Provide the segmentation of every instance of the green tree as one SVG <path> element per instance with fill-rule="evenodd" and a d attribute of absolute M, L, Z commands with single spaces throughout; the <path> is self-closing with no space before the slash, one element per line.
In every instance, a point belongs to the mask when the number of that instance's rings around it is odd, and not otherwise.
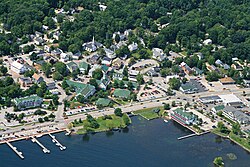
<path fill-rule="evenodd" d="M 141 85 L 145 83 L 143 76 L 144 75 L 138 74 L 136 77 L 137 82 Z"/>
<path fill-rule="evenodd" d="M 103 77 L 103 73 L 101 69 L 95 69 L 97 70 L 93 71 L 92 77 L 95 79 L 99 80 Z"/>
<path fill-rule="evenodd" d="M 232 128 L 232 132 L 237 135 L 239 135 L 241 132 L 240 128 L 240 124 L 238 123 L 233 123 Z"/>
<path fill-rule="evenodd" d="M 164 104 L 164 110 L 170 110 L 170 105 L 168 104 Z"/>
<path fill-rule="evenodd" d="M 67 80 L 63 80 L 62 85 L 62 87 L 64 90 L 69 87 L 69 86 L 66 81 Z"/>
<path fill-rule="evenodd" d="M 171 78 L 171 80 L 170 78 L 168 84 L 169 84 L 171 89 L 178 90 L 179 90 L 179 89 L 181 85 L 181 83 L 179 79 L 175 78 Z"/>
<path fill-rule="evenodd" d="M 63 79 L 63 75 L 61 75 L 57 70 L 55 73 L 54 71 L 53 78 L 54 80 L 58 80 L 59 81 Z"/>
<path fill-rule="evenodd" d="M 117 116 L 121 117 L 123 115 L 122 112 L 121 108 L 116 108 L 114 112 L 116 116 Z"/>

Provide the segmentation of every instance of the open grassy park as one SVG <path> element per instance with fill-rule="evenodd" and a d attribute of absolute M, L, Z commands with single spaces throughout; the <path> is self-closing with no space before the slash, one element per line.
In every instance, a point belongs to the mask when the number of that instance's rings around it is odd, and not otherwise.
<path fill-rule="evenodd" d="M 155 107 L 153 108 L 148 108 L 139 110 L 132 112 L 136 115 L 139 115 L 148 120 L 155 119 L 160 117 L 161 113 L 163 113 L 164 109 L 161 107 Z"/>
<path fill-rule="evenodd" d="M 99 126 L 94 127 L 90 124 L 92 123 L 87 120 L 83 120 L 82 123 L 74 124 L 75 127 L 79 127 L 82 126 L 82 128 L 78 129 L 77 134 L 85 134 L 89 132 L 100 132 L 107 131 L 118 128 L 123 128 L 127 127 L 127 125 L 131 123 L 131 119 L 129 118 L 127 114 L 123 114 L 123 116 L 122 117 L 116 116 L 115 115 L 99 117 L 100 118 L 95 119 L 98 125 Z"/>

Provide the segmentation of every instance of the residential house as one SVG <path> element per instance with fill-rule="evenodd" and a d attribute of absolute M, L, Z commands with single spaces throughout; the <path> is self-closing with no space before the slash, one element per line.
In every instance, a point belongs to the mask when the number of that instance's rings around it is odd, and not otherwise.
<path fill-rule="evenodd" d="M 16 73 L 18 74 L 22 74 L 26 72 L 27 70 L 28 72 L 28 69 L 25 65 L 18 62 L 19 61 L 14 61 L 11 65 L 11 70 Z"/>
<path fill-rule="evenodd" d="M 117 58 L 116 57 L 116 56 L 115 52 L 107 48 L 104 48 L 104 50 L 106 54 L 107 57 L 111 59 Z"/>
<path fill-rule="evenodd" d="M 212 44 L 212 40 L 211 39 L 207 39 L 203 41 L 203 43 L 204 45 L 208 45 Z"/>
<path fill-rule="evenodd" d="M 39 84 L 44 81 L 44 78 L 41 76 L 35 73 L 34 73 L 32 77 L 32 81 L 33 79 L 34 83 Z"/>
<path fill-rule="evenodd" d="M 243 83 L 243 85 L 246 87 L 250 87 L 250 80 L 245 80 L 244 78 Z"/>
<path fill-rule="evenodd" d="M 80 73 L 85 74 L 87 73 L 89 68 L 89 64 L 84 61 L 82 61 L 79 63 L 79 67 Z"/>
<path fill-rule="evenodd" d="M 106 90 L 108 85 L 109 85 L 111 81 L 109 77 L 105 74 L 105 76 L 104 74 L 101 80 L 97 80 L 98 87 L 101 89 Z"/>
<path fill-rule="evenodd" d="M 121 33 L 119 31 L 114 33 L 113 33 L 112 37 L 113 41 L 117 35 L 119 36 L 120 40 L 121 41 L 125 40 L 126 37 L 125 34 Z"/>
<path fill-rule="evenodd" d="M 123 61 L 119 58 L 117 58 L 113 60 L 112 63 L 112 68 L 116 70 L 120 69 L 123 65 Z"/>
<path fill-rule="evenodd" d="M 105 11 L 107 8 L 107 6 L 102 4 L 99 4 L 99 7 L 100 11 Z"/>
<path fill-rule="evenodd" d="M 100 43 L 95 41 L 94 36 L 93 39 L 91 42 L 85 43 L 82 45 L 84 50 L 88 51 L 89 52 L 93 52 L 97 50 L 97 49 L 102 47 L 103 45 Z"/>
<path fill-rule="evenodd" d="M 133 42 L 132 44 L 128 45 L 128 48 L 130 52 L 132 52 L 138 49 L 138 44 Z"/>
<path fill-rule="evenodd" d="M 63 53 L 64 52 L 60 49 L 58 48 L 53 50 L 52 49 L 51 54 L 54 56 L 60 56 L 62 52 Z"/>
<path fill-rule="evenodd" d="M 90 64 L 97 64 L 100 58 L 100 55 L 96 54 L 92 56 L 92 57 L 87 60 Z"/>
<path fill-rule="evenodd" d="M 135 81 L 136 83 L 137 79 L 136 78 L 139 73 L 139 71 L 130 69 L 128 72 L 129 72 L 129 80 L 131 81 Z"/>
<path fill-rule="evenodd" d="M 109 66 L 111 66 L 112 62 L 112 61 L 113 60 L 108 57 L 104 57 L 102 60 L 101 64 Z"/>
<path fill-rule="evenodd" d="M 32 96 L 28 96 L 20 98 L 15 98 L 13 101 L 19 110 L 22 110 L 30 108 L 40 107 L 43 102 L 43 99 L 36 95 L 30 95 Z"/>
<path fill-rule="evenodd" d="M 71 72 L 76 71 L 78 69 L 78 65 L 74 62 L 70 62 L 66 64 L 67 69 Z"/>
<path fill-rule="evenodd" d="M 153 48 L 152 50 L 153 54 L 152 58 L 153 58 L 159 61 L 164 61 L 162 60 L 166 59 L 166 55 L 163 51 L 162 49 L 158 48 Z"/>
<path fill-rule="evenodd" d="M 192 69 L 184 62 L 183 61 L 180 65 L 180 66 L 187 75 L 189 75 L 193 73 Z"/>
<path fill-rule="evenodd" d="M 53 37 L 54 39 L 59 40 L 59 36 L 62 34 L 58 31 L 57 31 L 53 33 Z"/>
<path fill-rule="evenodd" d="M 197 116 L 190 112 L 186 111 L 185 110 L 181 108 L 176 108 L 178 109 L 172 110 L 171 115 L 172 120 L 173 120 L 178 123 L 184 126 L 188 126 L 196 123 L 197 119 L 198 121 L 198 116 Z"/>
<path fill-rule="evenodd" d="M 31 86 L 33 82 L 32 81 L 29 77 L 22 77 L 20 78 L 19 79 L 19 84 L 23 87 L 30 87 Z"/>
<path fill-rule="evenodd" d="M 44 42 L 43 38 L 41 37 L 35 37 L 34 39 L 34 43 L 39 46 L 43 44 Z"/>
<path fill-rule="evenodd" d="M 47 88 L 47 90 L 52 90 L 57 89 L 56 84 L 55 82 L 51 82 L 46 84 Z"/>
<path fill-rule="evenodd" d="M 202 60 L 204 57 L 202 53 L 200 52 L 196 54 L 198 55 L 196 56 L 200 59 L 198 60 Z"/>
<path fill-rule="evenodd" d="M 72 52 L 69 52 L 65 53 L 61 53 L 60 56 L 60 61 L 62 62 L 66 62 L 70 60 L 72 58 L 73 54 Z"/>
<path fill-rule="evenodd" d="M 234 62 L 231 66 L 232 68 L 238 71 L 242 71 L 243 69 L 243 65 L 238 62 Z"/>
<path fill-rule="evenodd" d="M 153 69 L 155 68 L 152 68 L 146 72 L 147 75 L 151 77 L 158 77 L 160 75 Z"/>
<path fill-rule="evenodd" d="M 93 95 L 94 94 L 96 90 L 95 87 L 89 84 L 84 84 L 79 82 L 69 81 L 71 80 L 66 80 L 67 84 L 72 87 L 73 87 L 76 95 L 77 96 L 81 95 L 85 97 L 83 98 L 88 98 L 88 97 Z"/>
<path fill-rule="evenodd" d="M 74 60 L 79 60 L 82 56 L 81 52 L 78 52 L 74 54 L 73 53 L 72 58 Z"/>
<path fill-rule="evenodd" d="M 203 71 L 196 67 L 193 67 L 192 70 L 193 71 L 195 75 L 202 75 L 203 73 Z"/>
<path fill-rule="evenodd" d="M 112 76 L 113 80 L 121 80 L 119 81 L 123 80 L 124 75 L 122 73 L 114 72 Z"/>

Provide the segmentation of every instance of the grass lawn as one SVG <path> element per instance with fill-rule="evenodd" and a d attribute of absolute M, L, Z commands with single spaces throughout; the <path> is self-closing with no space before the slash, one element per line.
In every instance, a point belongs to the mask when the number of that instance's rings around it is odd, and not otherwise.
<path fill-rule="evenodd" d="M 125 105 L 130 103 L 127 101 L 125 101 L 121 99 L 115 99 L 115 102 L 120 103 L 118 104 Z"/>
<path fill-rule="evenodd" d="M 231 140 L 237 143 L 247 150 L 250 151 L 250 147 L 249 140 L 245 138 L 243 138 L 239 136 L 232 133 L 229 134 Z"/>
<path fill-rule="evenodd" d="M 125 115 L 122 117 L 114 116 L 116 115 L 111 115 L 111 119 L 103 119 L 103 117 L 100 117 L 96 119 L 98 124 L 100 125 L 99 128 L 95 129 L 90 127 L 90 123 L 86 120 L 84 120 L 82 124 L 78 124 L 75 126 L 83 126 L 83 128 L 79 129 L 77 132 L 77 134 L 84 134 L 88 132 L 88 131 L 97 132 L 101 132 L 110 130 L 116 128 L 124 128 L 128 125 L 126 125 L 123 118 L 124 117 L 128 117 L 130 124 L 131 122 L 130 118 L 126 115 Z"/>
<path fill-rule="evenodd" d="M 139 110 L 132 112 L 136 115 L 139 115 L 148 120 L 159 118 L 159 115 L 157 113 L 153 112 L 153 110 L 159 108 L 160 110 L 159 114 L 161 111 L 162 110 L 164 109 L 161 107 L 155 107 L 153 108 L 148 108 Z"/>

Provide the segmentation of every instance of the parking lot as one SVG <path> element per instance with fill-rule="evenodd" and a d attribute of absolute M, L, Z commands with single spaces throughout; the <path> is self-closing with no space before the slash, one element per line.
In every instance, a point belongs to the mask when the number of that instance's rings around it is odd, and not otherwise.
<path fill-rule="evenodd" d="M 198 79 L 190 79 L 189 83 L 190 81 L 190 85 L 191 84 L 198 89 L 197 91 L 198 93 L 208 91 L 208 90 L 202 83 L 201 81 L 200 83 L 200 78 L 196 78 Z"/>
<path fill-rule="evenodd" d="M 141 90 L 139 92 L 138 100 L 141 101 L 149 100 L 157 98 L 163 97 L 167 94 L 165 92 L 160 89 L 156 86 L 151 86 L 151 85 L 146 88 L 147 89 L 141 88 Z"/>

